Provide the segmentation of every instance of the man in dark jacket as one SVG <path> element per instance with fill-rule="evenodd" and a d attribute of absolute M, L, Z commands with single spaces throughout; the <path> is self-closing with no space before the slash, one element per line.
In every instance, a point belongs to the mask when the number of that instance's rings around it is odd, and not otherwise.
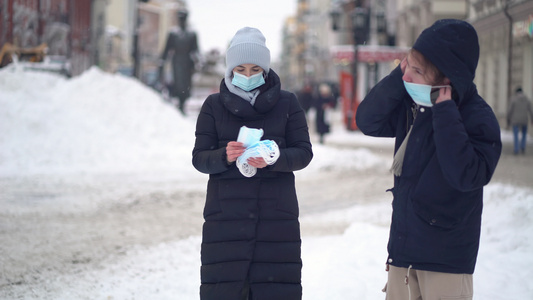
<path fill-rule="evenodd" d="M 202 262 L 200 295 L 202 300 L 242 300 L 271 299 L 300 300 L 302 296 L 301 277 L 301 243 L 298 217 L 299 212 L 293 171 L 305 168 L 310 162 L 313 155 L 305 115 L 295 95 L 281 89 L 280 79 L 270 67 L 270 53 L 265 44 L 265 38 L 258 29 L 246 27 L 236 33 L 226 53 L 227 73 L 220 86 L 220 93 L 210 95 L 204 102 L 197 121 L 192 162 L 196 169 L 209 175 L 205 208 L 201 255 Z M 273 141 L 279 148 L 279 157 L 273 164 L 267 165 L 262 157 L 251 157 L 248 161 L 250 166 L 257 168 L 257 172 L 249 177 L 243 175 L 236 164 L 236 159 L 242 155 L 245 147 L 236 139 L 242 126 L 264 130 L 263 140 Z"/>
<path fill-rule="evenodd" d="M 316 113 L 315 116 L 315 130 L 319 136 L 319 140 L 320 144 L 324 144 L 324 136 L 329 133 L 331 129 L 330 118 L 331 111 L 335 106 L 335 99 L 332 93 L 331 88 L 327 83 L 321 83 L 318 88 L 318 94 L 314 103 Z"/>
<path fill-rule="evenodd" d="M 387 300 L 422 299 L 472 299 L 472 275 L 474 271 L 479 245 L 484 186 L 489 183 L 498 162 L 501 151 L 500 128 L 493 111 L 480 96 L 473 81 L 479 57 L 479 47 L 477 35 L 473 27 L 465 21 L 447 19 L 438 21 L 423 31 L 402 63 L 372 89 L 359 106 L 356 117 L 357 125 L 366 135 L 396 138 L 393 168 L 394 178 L 391 227 L 388 248 L 388 260 L 389 278 L 386 288 Z"/>
<path fill-rule="evenodd" d="M 182 114 L 185 114 L 185 105 L 186 101 L 190 96 L 190 92 L 192 85 L 192 77 L 194 73 L 198 54 L 197 36 L 195 32 L 188 30 L 187 23 L 188 11 L 181 9 L 178 12 L 178 18 L 179 28 L 175 31 L 169 32 L 166 43 L 161 59 L 161 65 L 159 71 L 159 80 L 164 80 L 164 75 L 163 73 L 165 60 L 170 56 L 172 57 L 172 83 L 170 86 L 170 96 L 178 98 L 178 108 Z"/>
<path fill-rule="evenodd" d="M 523 92 L 521 87 L 518 87 L 515 92 L 515 95 L 510 99 L 507 114 L 507 122 L 508 126 L 512 126 L 514 142 L 514 154 L 525 153 L 526 146 L 526 142 L 528 127 L 529 120 L 533 121 L 533 107 L 531 103 L 527 97 Z M 521 132 L 521 138 L 519 137 Z"/>

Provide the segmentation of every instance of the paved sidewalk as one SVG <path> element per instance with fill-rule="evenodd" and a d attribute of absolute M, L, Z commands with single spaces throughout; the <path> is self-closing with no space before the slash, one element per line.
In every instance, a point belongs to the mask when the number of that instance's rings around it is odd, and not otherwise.
<path fill-rule="evenodd" d="M 533 188 L 533 143 L 531 142 L 533 139 L 530 134 L 525 154 L 519 154 L 517 155 L 513 154 L 513 142 L 507 138 L 503 138 L 503 148 L 501 157 L 495 173 L 493 177 L 493 181 L 496 181 L 509 184 L 525 187 Z"/>

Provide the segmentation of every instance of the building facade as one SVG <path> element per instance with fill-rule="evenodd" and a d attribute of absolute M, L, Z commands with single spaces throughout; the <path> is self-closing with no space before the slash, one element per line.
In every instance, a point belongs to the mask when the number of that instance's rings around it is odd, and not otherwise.
<path fill-rule="evenodd" d="M 480 59 L 476 79 L 475 79 L 479 92 L 492 107 L 497 115 L 501 124 L 505 124 L 505 116 L 510 97 L 517 87 L 522 87 L 525 94 L 531 98 L 533 93 L 533 1 L 527 0 L 502 1 L 490 0 L 478 0 L 472 2 L 468 19 L 477 30 L 480 41 Z"/>
<path fill-rule="evenodd" d="M 307 83 L 330 82 L 335 80 L 335 68 L 331 63 L 330 46 L 335 43 L 335 36 L 331 29 L 329 14 L 331 4 L 331 0 L 294 0 L 298 1 L 297 10 L 295 15 L 287 19 L 284 25 L 281 61 L 278 69 L 285 88 L 295 91 L 301 88 Z"/>
<path fill-rule="evenodd" d="M 397 36 L 396 45 L 404 47 L 411 47 L 420 33 L 426 28 L 433 24 L 436 20 L 445 18 L 466 19 L 468 12 L 469 5 L 467 0 L 397 0 L 397 11 L 396 28 Z"/>
<path fill-rule="evenodd" d="M 135 68 L 141 81 L 148 83 L 153 83 L 154 75 L 157 71 L 159 59 L 165 45 L 167 33 L 177 25 L 177 10 L 186 7 L 185 2 L 180 0 L 152 0 L 148 1 L 130 0 L 108 0 L 106 25 L 106 62 L 101 67 L 107 71 L 123 73 L 127 75 L 132 75 Z"/>
<path fill-rule="evenodd" d="M 21 49 L 27 49 L 34 48 L 40 45 L 46 45 L 47 50 L 46 54 L 48 58 L 52 57 L 56 60 L 68 61 L 68 75 L 78 75 L 100 60 L 103 49 L 105 10 L 105 0 L 81 0 L 77 1 L 61 0 L 0 0 L 0 49 L 9 44 Z"/>

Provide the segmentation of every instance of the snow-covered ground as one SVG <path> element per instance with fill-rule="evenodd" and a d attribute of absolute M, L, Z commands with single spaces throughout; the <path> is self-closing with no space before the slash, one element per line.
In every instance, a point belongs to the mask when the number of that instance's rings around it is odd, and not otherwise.
<path fill-rule="evenodd" d="M 190 162 L 194 138 L 195 114 L 183 117 L 168 103 L 164 103 L 156 93 L 131 78 L 105 73 L 94 67 L 78 77 L 69 80 L 50 74 L 5 68 L 0 71 L 0 212 L 5 215 L 58 212 L 81 213 L 105 207 L 111 201 L 124 201 L 123 197 L 112 196 L 155 184 L 170 189 L 183 187 L 204 191 L 207 177 L 195 171 Z M 303 283 L 305 300 L 341 299 L 384 299 L 382 289 L 387 278 L 384 269 L 390 212 L 389 194 L 375 195 L 377 201 L 368 201 L 345 208 L 303 212 L 301 217 L 303 237 L 302 256 L 304 262 Z M 113 256 L 95 266 L 76 273 L 66 272 L 46 279 L 40 288 L 17 289 L 17 299 L 198 299 L 200 235 L 193 236 L 147 247 L 139 245 L 126 250 L 122 257 Z M 521 187 L 494 181 L 486 187 L 481 246 L 474 281 L 475 299 L 531 299 L 533 295 L 533 256 L 533 188 Z M 391 161 L 371 149 L 392 147 L 392 141 L 369 138 L 357 132 L 347 132 L 341 127 L 334 127 L 325 145 L 313 144 L 315 155 L 310 167 L 296 173 L 298 178 L 309 180 L 319 177 L 321 172 L 332 172 L 341 177 L 345 172 L 376 170 L 386 172 Z M 39 178 L 52 178 L 62 186 L 105 186 L 116 181 L 128 181 L 136 185 L 116 184 L 121 188 L 90 192 L 91 197 L 71 197 L 69 192 L 58 191 L 57 195 L 31 197 L 24 193 L 26 183 L 39 184 Z M 333 226 L 340 223 L 348 224 L 344 230 L 320 234 L 304 231 L 306 224 Z M 6 233 L 11 226 L 0 219 L 0 232 Z M 0 286 L 0 299 L 4 295 L 12 283 Z M 6 262 L 13 253 L 0 253 L 0 262 Z M 8 273 L 2 263 L 0 274 Z M 503 137 L 508 140 L 510 135 L 503 131 Z"/>

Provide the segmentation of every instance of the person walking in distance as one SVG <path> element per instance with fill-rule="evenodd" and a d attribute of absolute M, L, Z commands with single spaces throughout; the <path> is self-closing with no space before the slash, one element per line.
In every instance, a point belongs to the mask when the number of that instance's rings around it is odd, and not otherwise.
<path fill-rule="evenodd" d="M 511 97 L 507 113 L 507 124 L 512 127 L 514 142 L 514 155 L 521 153 L 524 154 L 526 149 L 526 143 L 529 119 L 533 124 L 533 108 L 531 102 L 523 92 L 521 87 L 517 87 L 515 94 Z"/>
<path fill-rule="evenodd" d="M 315 108 L 316 112 L 315 119 L 316 131 L 319 136 L 319 143 L 324 145 L 324 136 L 331 131 L 331 112 L 335 105 L 335 99 L 332 93 L 331 88 L 327 83 L 323 83 L 319 85 L 318 91 L 318 95 L 315 101 Z"/>
<path fill-rule="evenodd" d="M 315 103 L 315 92 L 311 83 L 306 83 L 301 90 L 297 92 L 297 97 L 305 113 L 307 114 L 311 108 Z"/>
<path fill-rule="evenodd" d="M 179 27 L 176 31 L 171 31 L 168 35 L 165 47 L 161 57 L 159 73 L 159 80 L 164 82 L 164 64 L 167 58 L 171 55 L 172 77 L 172 83 L 169 89 L 170 96 L 178 99 L 177 105 L 180 112 L 185 115 L 185 104 L 190 95 L 192 84 L 192 77 L 195 71 L 195 65 L 198 60 L 198 53 L 197 36 L 195 32 L 188 30 L 187 25 L 188 11 L 181 9 L 177 11 Z"/>
<path fill-rule="evenodd" d="M 479 57 L 479 45 L 476 31 L 469 23 L 460 20 L 444 19 L 436 22 L 420 34 L 406 58 L 387 76 L 374 87 L 359 105 L 356 115 L 357 125 L 363 133 L 370 136 L 395 138 L 395 153 L 391 170 L 394 175 L 394 186 L 389 190 L 392 194 L 392 216 L 388 246 L 388 280 L 385 289 L 387 300 L 404 300 L 473 299 L 473 276 L 479 247 L 484 185 L 489 183 L 499 160 L 502 148 L 499 124 L 491 108 L 478 93 L 473 81 Z"/>

